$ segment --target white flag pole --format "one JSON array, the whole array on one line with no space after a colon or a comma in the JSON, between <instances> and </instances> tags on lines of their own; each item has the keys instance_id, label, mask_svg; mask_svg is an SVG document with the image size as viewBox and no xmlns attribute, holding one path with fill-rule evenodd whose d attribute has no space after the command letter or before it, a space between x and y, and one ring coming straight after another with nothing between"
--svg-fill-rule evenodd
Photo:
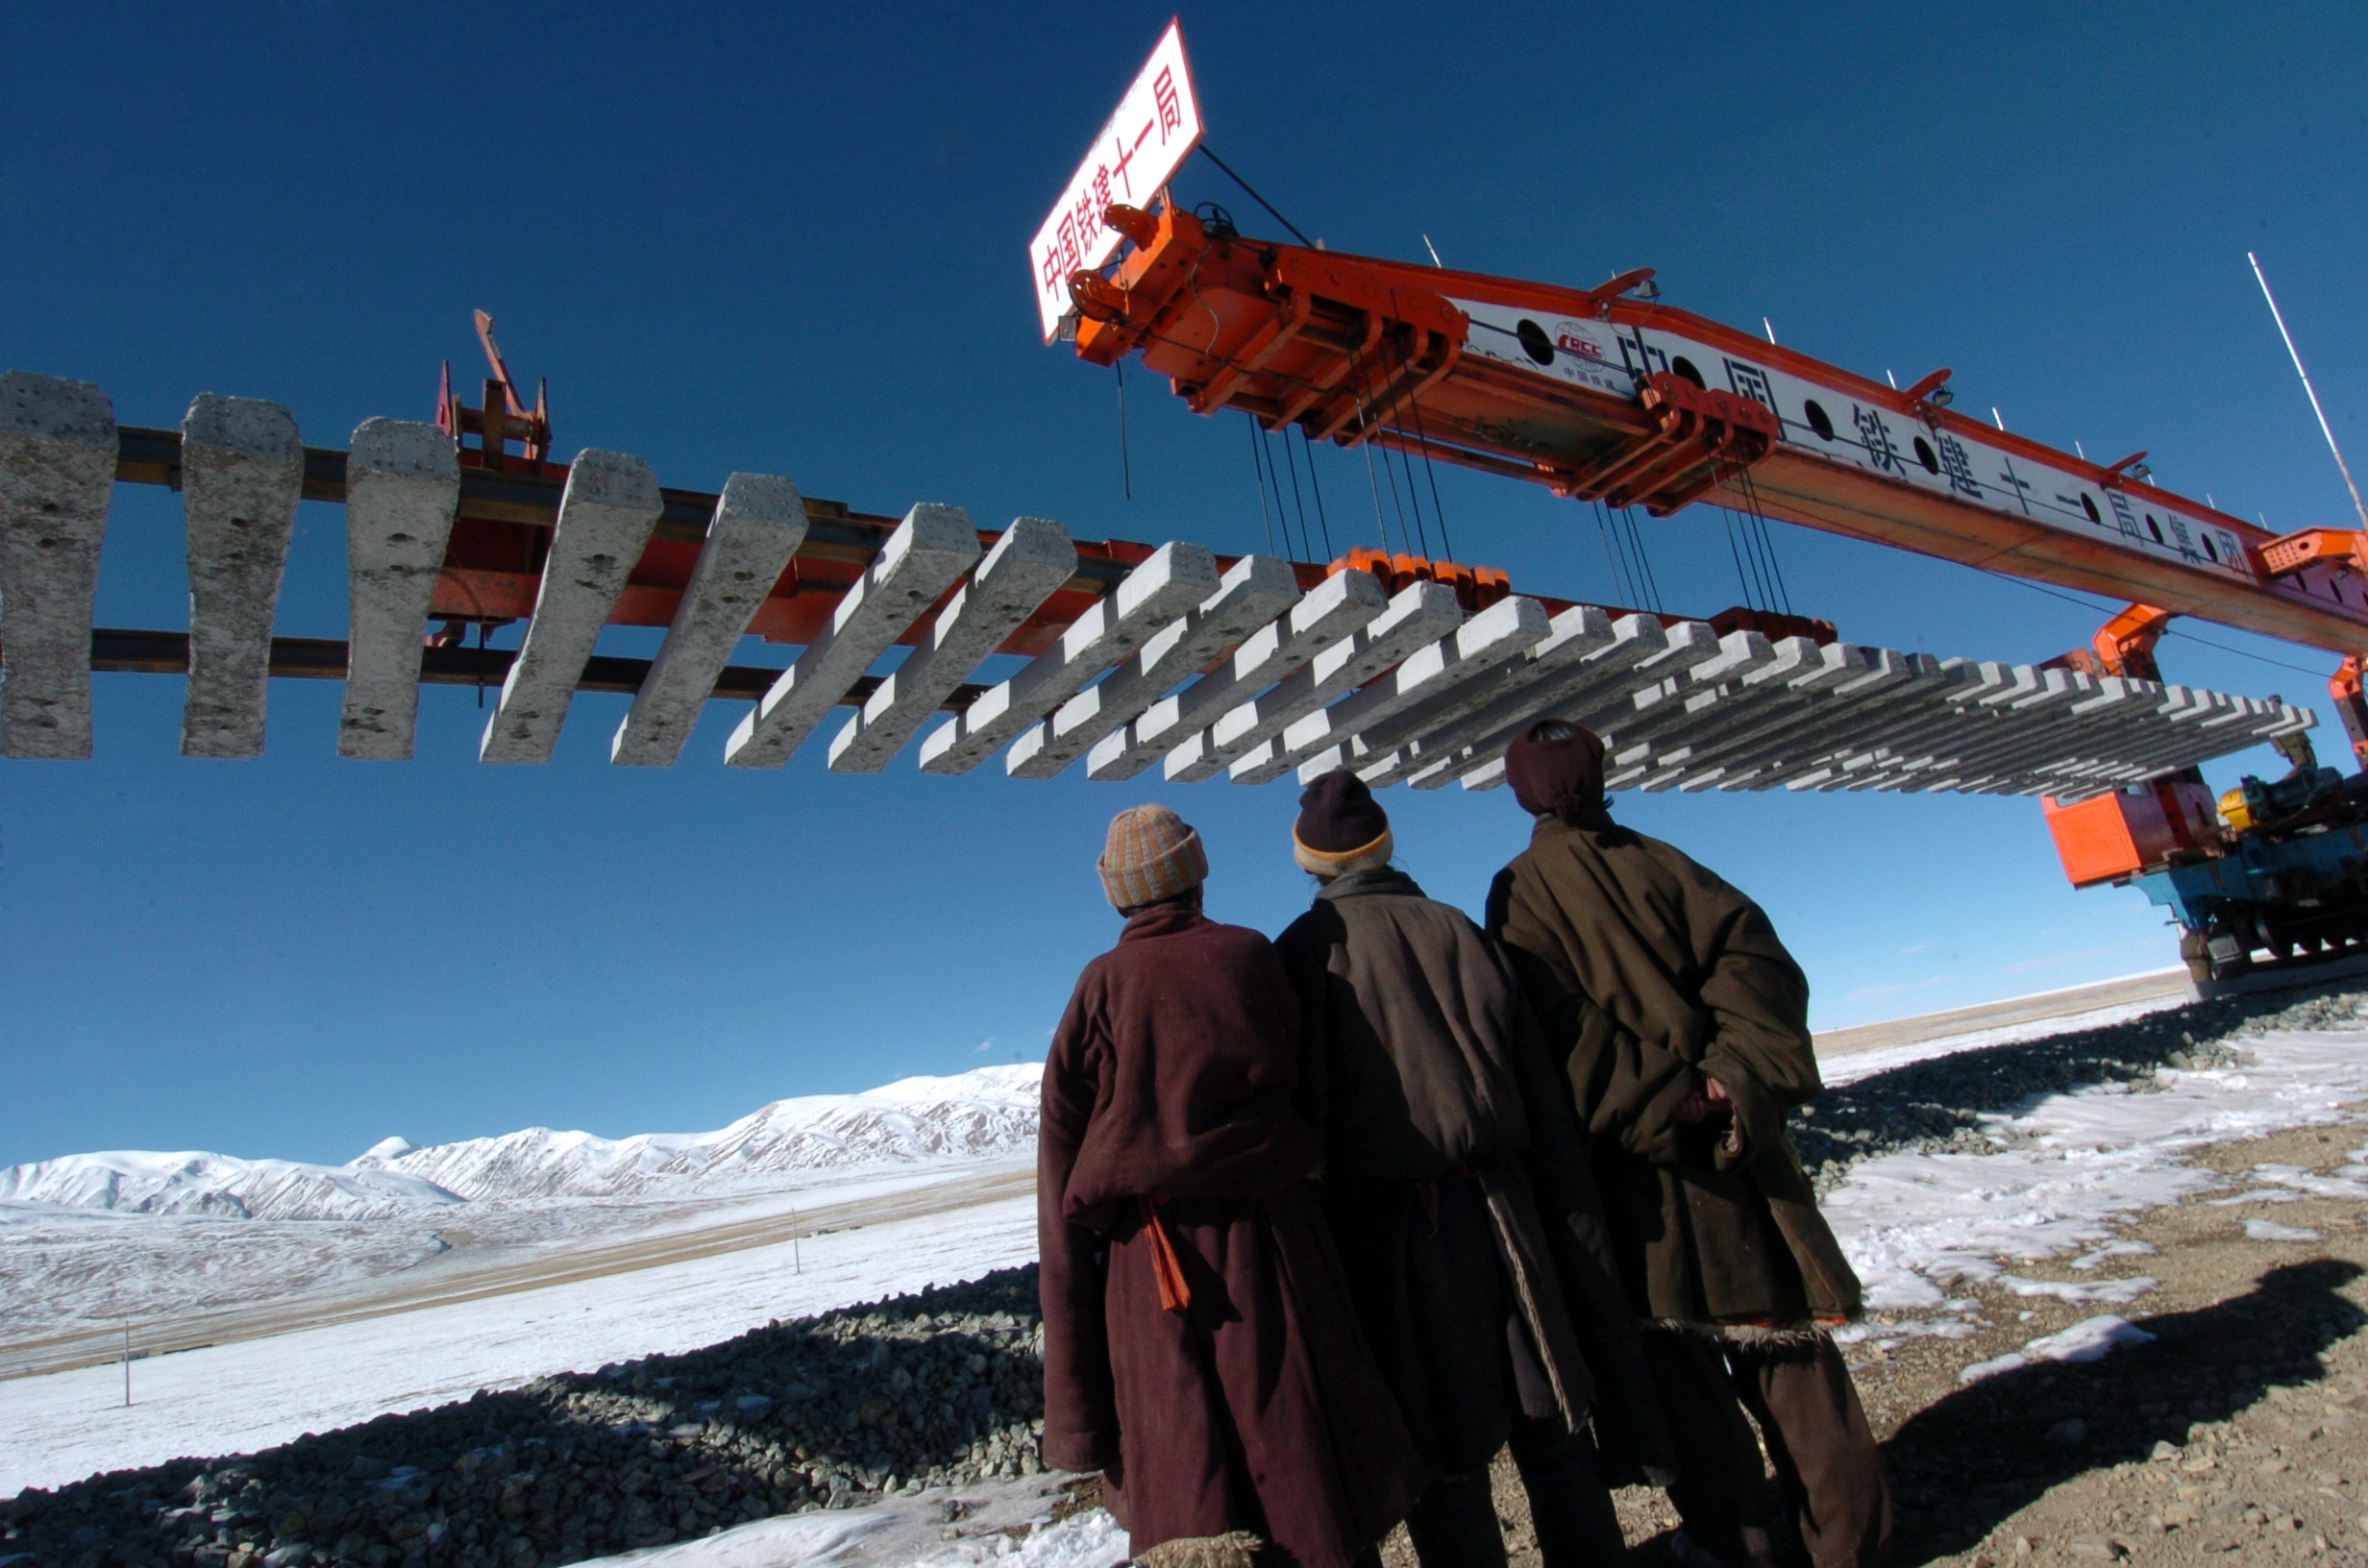
<instances>
[{"instance_id":1,"label":"white flag pole","mask_svg":"<svg viewBox=\"0 0 2368 1568\"><path fill-rule=\"evenodd\" d=\"M2344 478L2364 529L2368 529L2368 506L2362 503L2361 496L2346 463L2281 312L2255 255L2248 251L2248 261L2252 266L2299 377L2338 468Z\"/></svg>"}]
</instances>

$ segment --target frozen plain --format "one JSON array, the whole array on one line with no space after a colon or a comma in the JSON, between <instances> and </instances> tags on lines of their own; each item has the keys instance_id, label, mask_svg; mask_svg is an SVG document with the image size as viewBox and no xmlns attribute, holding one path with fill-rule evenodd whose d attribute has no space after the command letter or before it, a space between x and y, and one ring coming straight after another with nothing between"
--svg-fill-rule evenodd
<instances>
[{"instance_id":1,"label":"frozen plain","mask_svg":"<svg viewBox=\"0 0 2368 1568\"><path fill-rule=\"evenodd\" d=\"M778 1100L715 1133L610 1139L538 1129L421 1149L390 1138L344 1166L207 1154L127 1151L69 1156L0 1171L0 1378L103 1359L127 1326L137 1349L161 1353L497 1288L514 1289L590 1272L618 1272L911 1212L892 1196L1033 1148L1038 1068L995 1066L950 1078L912 1078L862 1093Z\"/></svg>"},{"instance_id":2,"label":"frozen plain","mask_svg":"<svg viewBox=\"0 0 2368 1568\"><path fill-rule=\"evenodd\" d=\"M937 1190L965 1205L802 1241L803 1273L793 1273L786 1245L771 1244L187 1352L135 1363L136 1406L121 1409L121 1369L107 1365L0 1382L0 1494L183 1453L237 1451L566 1368L708 1343L764 1321L968 1277L1033 1256L1033 1213L1024 1191L978 1203L982 1177L1024 1180L1026 1158L1008 1153L959 1161L923 1160L898 1172L847 1172L834 1188L896 1187L917 1201ZM2244 1066L2162 1073L2135 1093L2125 1085L2050 1096L1986 1120L1991 1154L1892 1154L1864 1162L1825 1201L1879 1316L1850 1335L1873 1339L1967 1332L1974 1308L1957 1290L1971 1280L2067 1295L2062 1284L2023 1281L2020 1267L2042 1258L2109 1256L2117 1217L2197 1194L2219 1179L2179 1163L2183 1150L2281 1128L2352 1119L2344 1108L2368 1096L2368 1027L2243 1039ZM769 1521L651 1553L672 1568L738 1568L739 1564L971 1562L989 1547L941 1544L894 1510L826 1526L816 1515ZM1100 1568L1124 1555L1102 1516L1084 1515L1007 1549L1048 1568ZM1995 1042L1995 1035L1925 1041L1835 1061L1828 1075L1838 1082L1915 1060ZM2302 1177L2266 1169L2222 1201L2272 1205ZM2120 1280L2080 1297L2142 1318L2144 1282ZM2329 1181L2368 1201L2368 1150Z\"/></svg>"}]
</instances>

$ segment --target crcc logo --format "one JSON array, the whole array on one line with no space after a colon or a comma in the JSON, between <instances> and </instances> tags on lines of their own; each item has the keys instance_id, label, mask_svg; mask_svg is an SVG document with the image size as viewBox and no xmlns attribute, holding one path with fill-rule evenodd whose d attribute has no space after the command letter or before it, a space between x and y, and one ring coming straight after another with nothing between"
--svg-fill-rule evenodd
<instances>
[{"instance_id":1,"label":"crcc logo","mask_svg":"<svg viewBox=\"0 0 2368 1568\"><path fill-rule=\"evenodd\" d=\"M1607 358L1610 346L1597 335L1598 330L1591 324L1569 319L1557 321L1554 341L1559 350L1599 362Z\"/></svg>"},{"instance_id":2,"label":"crcc logo","mask_svg":"<svg viewBox=\"0 0 2368 1568\"><path fill-rule=\"evenodd\" d=\"M1591 324L1569 318L1558 320L1551 335L1535 320L1523 317L1517 324L1515 335L1530 358L1541 366L1552 364L1558 353L1573 355L1587 361L1603 364L1610 356L1612 346L1600 330Z\"/></svg>"}]
</instances>

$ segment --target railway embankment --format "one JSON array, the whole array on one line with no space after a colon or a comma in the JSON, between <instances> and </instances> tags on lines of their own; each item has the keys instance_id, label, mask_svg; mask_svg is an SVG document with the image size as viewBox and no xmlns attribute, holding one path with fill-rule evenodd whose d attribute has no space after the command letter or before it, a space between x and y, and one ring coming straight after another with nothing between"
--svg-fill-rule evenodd
<instances>
[{"instance_id":1,"label":"railway embankment","mask_svg":"<svg viewBox=\"0 0 2368 1568\"><path fill-rule=\"evenodd\" d=\"M712 1347L545 1379L243 1455L117 1471L0 1504L0 1562L72 1568L301 1568L328 1564L533 1568L702 1537L759 1519L936 1496L950 1535L960 1535L972 1494L1039 1473L1040 1346L1033 1271L1023 1267L967 1284L769 1325ZM2357 1135L2321 1115L2310 1125L2199 1147L2186 1157L2212 1174L2180 1201L2133 1216L2114 1249L2068 1261L2010 1280L1969 1284L1968 1332L1889 1337L1879 1313L1851 1354L1899 1489L1902 1562L1960 1559L1971 1568L2169 1555L2368 1556L2368 1187L2358 1183ZM1831 1189L1865 1160L1905 1153L1977 1155L1991 1149L1995 1119L2050 1093L2106 1084L2142 1094L2161 1073L2244 1068L2250 1038L2356 1027L2368 990L2203 1002L2067 1035L1919 1061L1838 1085L1795 1128L1805 1164ZM2094 1290L2144 1263L2147 1291L2121 1311L2137 1331L2096 1360L2052 1360L2034 1345L2097 1336ZM1658 1494L1635 1489L1620 1500L1637 1550L1658 1555L1672 1521ZM1499 1498L1520 1556L1526 1514L1516 1488Z\"/></svg>"}]
</instances>

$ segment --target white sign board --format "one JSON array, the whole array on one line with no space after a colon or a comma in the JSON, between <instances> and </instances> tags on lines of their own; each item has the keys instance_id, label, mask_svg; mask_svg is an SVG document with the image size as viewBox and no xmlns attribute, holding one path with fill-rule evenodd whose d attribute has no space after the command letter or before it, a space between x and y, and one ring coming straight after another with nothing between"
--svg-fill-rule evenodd
<instances>
[{"instance_id":1,"label":"white sign board","mask_svg":"<svg viewBox=\"0 0 2368 1568\"><path fill-rule=\"evenodd\" d=\"M1448 299L1469 321L1463 354L1627 400L1647 375L1665 373L1760 403L1778 416L1783 441L1794 448L1950 499L1982 506L2021 524L2036 523L2160 559L2253 580L2241 542L2220 523L2053 466L2023 453L1983 440L1980 425L1953 418L1936 427L1752 358L1739 358L1711 343L1657 328L1565 317L1467 299Z\"/></svg>"},{"instance_id":2,"label":"white sign board","mask_svg":"<svg viewBox=\"0 0 2368 1568\"><path fill-rule=\"evenodd\" d=\"M1055 339L1059 319L1071 309L1068 281L1073 273L1102 266L1122 244L1122 236L1102 224L1103 208L1115 203L1144 208L1199 141L1203 128L1190 77L1178 22L1173 20L1030 244L1030 264L1045 341Z\"/></svg>"}]
</instances>

